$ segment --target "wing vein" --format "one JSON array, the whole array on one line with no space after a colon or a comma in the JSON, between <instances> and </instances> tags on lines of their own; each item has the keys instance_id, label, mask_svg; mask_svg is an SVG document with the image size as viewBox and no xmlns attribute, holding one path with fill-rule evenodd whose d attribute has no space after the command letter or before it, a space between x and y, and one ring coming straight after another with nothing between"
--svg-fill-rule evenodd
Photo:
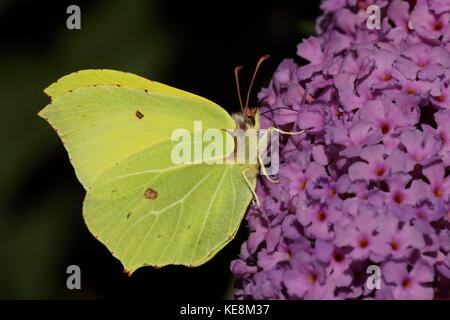
<instances>
[{"instance_id":1,"label":"wing vein","mask_svg":"<svg viewBox=\"0 0 450 320\"><path fill-rule=\"evenodd\" d=\"M199 232L196 240L194 249L190 259L191 262L198 248L199 241L202 234L207 221L210 215L212 207L217 198L217 196L222 185L224 180L224 178L229 169L227 168L226 168L220 180L214 193L214 195L209 205L207 212L207 214L204 219L200 232Z\"/></svg>"},{"instance_id":2,"label":"wing vein","mask_svg":"<svg viewBox=\"0 0 450 320\"><path fill-rule=\"evenodd\" d=\"M178 216L177 223L174 231L170 239L167 243L164 249L156 260L156 263L154 264L158 265L159 260L161 259L167 250L170 246L178 230L183 213L184 209L184 202L181 202L181 207L180 212Z\"/></svg>"},{"instance_id":3,"label":"wing vein","mask_svg":"<svg viewBox=\"0 0 450 320\"><path fill-rule=\"evenodd\" d=\"M181 199L166 207L157 212L158 217L161 215L159 214L163 212L168 209L169 209L174 206L181 202L182 202L196 189L211 175L212 171L211 171L202 179L187 193ZM148 212L147 214L137 220L129 227L127 227L127 231L125 231L120 240L116 246L117 247L124 237L125 234L139 222L150 215L155 214L157 213ZM130 258L130 263L131 265L136 255L139 251L144 243L147 239L150 234L150 229L146 234L138 248L136 249L134 255ZM152 230L154 225L155 224L152 224ZM157 219L154 220L157 221Z\"/></svg>"}]
</instances>

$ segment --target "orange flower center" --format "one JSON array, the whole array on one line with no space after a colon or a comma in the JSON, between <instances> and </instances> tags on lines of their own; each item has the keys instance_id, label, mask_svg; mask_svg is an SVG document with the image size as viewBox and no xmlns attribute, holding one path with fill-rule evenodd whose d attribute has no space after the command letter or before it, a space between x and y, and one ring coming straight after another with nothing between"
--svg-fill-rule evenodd
<instances>
[{"instance_id":1,"label":"orange flower center","mask_svg":"<svg viewBox=\"0 0 450 320\"><path fill-rule=\"evenodd\" d=\"M434 190L434 194L436 197L440 197L439 198L443 196L443 194L440 188L435 188Z\"/></svg>"},{"instance_id":2,"label":"orange flower center","mask_svg":"<svg viewBox=\"0 0 450 320\"><path fill-rule=\"evenodd\" d=\"M320 222L321 220L322 222L325 221L327 216L326 213L322 212L320 212L318 217Z\"/></svg>"},{"instance_id":3,"label":"orange flower center","mask_svg":"<svg viewBox=\"0 0 450 320\"><path fill-rule=\"evenodd\" d=\"M403 198L400 194L396 194L393 199L395 203L396 202L397 204L401 204L403 202Z\"/></svg>"},{"instance_id":4,"label":"orange flower center","mask_svg":"<svg viewBox=\"0 0 450 320\"><path fill-rule=\"evenodd\" d=\"M381 168L376 171L376 175L379 177L383 176L383 175L385 172L386 171L382 168Z\"/></svg>"},{"instance_id":5,"label":"orange flower center","mask_svg":"<svg viewBox=\"0 0 450 320\"><path fill-rule=\"evenodd\" d=\"M305 190L307 182L308 181L304 181L300 183L300 188L301 190Z\"/></svg>"},{"instance_id":6,"label":"orange flower center","mask_svg":"<svg viewBox=\"0 0 450 320\"><path fill-rule=\"evenodd\" d=\"M411 281L408 279L404 279L402 283L402 287L405 288L407 288L411 286Z\"/></svg>"},{"instance_id":7,"label":"orange flower center","mask_svg":"<svg viewBox=\"0 0 450 320\"><path fill-rule=\"evenodd\" d=\"M399 249L399 247L397 243L395 242L391 242L390 245L393 251L395 251Z\"/></svg>"},{"instance_id":8,"label":"orange flower center","mask_svg":"<svg viewBox=\"0 0 450 320\"><path fill-rule=\"evenodd\" d=\"M369 244L367 240L365 239L361 239L359 242L359 247L362 248L366 248L368 245Z\"/></svg>"},{"instance_id":9,"label":"orange flower center","mask_svg":"<svg viewBox=\"0 0 450 320\"><path fill-rule=\"evenodd\" d=\"M424 220L426 219L426 215L422 212L420 212L417 214L419 219Z\"/></svg>"},{"instance_id":10,"label":"orange flower center","mask_svg":"<svg viewBox=\"0 0 450 320\"><path fill-rule=\"evenodd\" d=\"M436 22L433 27L433 28L435 31L439 31L442 30L443 26L441 22Z\"/></svg>"},{"instance_id":11,"label":"orange flower center","mask_svg":"<svg viewBox=\"0 0 450 320\"><path fill-rule=\"evenodd\" d=\"M310 284L314 284L315 283L317 279L317 275L316 274L312 274L308 277L308 282L309 280Z\"/></svg>"}]
</instances>

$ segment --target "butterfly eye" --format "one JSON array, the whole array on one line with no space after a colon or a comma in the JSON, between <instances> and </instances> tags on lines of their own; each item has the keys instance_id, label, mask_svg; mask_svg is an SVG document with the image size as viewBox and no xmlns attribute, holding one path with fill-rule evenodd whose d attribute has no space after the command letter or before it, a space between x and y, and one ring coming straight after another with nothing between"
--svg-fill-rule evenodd
<instances>
[{"instance_id":1,"label":"butterfly eye","mask_svg":"<svg viewBox=\"0 0 450 320\"><path fill-rule=\"evenodd\" d=\"M246 117L247 120L251 126L255 126L255 122L256 124L254 116L250 115Z\"/></svg>"}]
</instances>

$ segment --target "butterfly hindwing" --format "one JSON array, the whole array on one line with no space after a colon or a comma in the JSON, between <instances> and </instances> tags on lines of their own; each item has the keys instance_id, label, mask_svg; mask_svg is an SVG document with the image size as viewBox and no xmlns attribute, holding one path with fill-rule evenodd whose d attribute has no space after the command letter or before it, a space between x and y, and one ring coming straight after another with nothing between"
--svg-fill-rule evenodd
<instances>
[{"instance_id":1,"label":"butterfly hindwing","mask_svg":"<svg viewBox=\"0 0 450 320\"><path fill-rule=\"evenodd\" d=\"M245 169L244 165L199 164L187 165L170 165L170 145L161 144L140 152L110 169L100 176L94 185L87 193L84 204L84 218L91 232L112 251L115 256L120 259L127 271L131 272L144 265L161 266L169 264L180 264L194 266L204 263L233 238L252 196L250 189L241 176L241 172Z\"/></svg>"}]
</instances>

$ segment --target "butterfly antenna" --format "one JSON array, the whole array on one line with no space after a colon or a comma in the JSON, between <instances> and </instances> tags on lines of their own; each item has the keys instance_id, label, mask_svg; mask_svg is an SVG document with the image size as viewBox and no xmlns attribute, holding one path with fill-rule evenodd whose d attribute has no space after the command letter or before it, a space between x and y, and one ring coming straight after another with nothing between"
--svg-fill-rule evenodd
<instances>
[{"instance_id":1,"label":"butterfly antenna","mask_svg":"<svg viewBox=\"0 0 450 320\"><path fill-rule=\"evenodd\" d=\"M237 92L241 109L241 112L244 112L243 104L241 96L239 81L239 74L238 76L239 71L244 67L241 66L237 66L234 71L235 76L235 80L237 89Z\"/></svg>"},{"instance_id":2,"label":"butterfly antenna","mask_svg":"<svg viewBox=\"0 0 450 320\"><path fill-rule=\"evenodd\" d=\"M256 65L250 85L248 90L247 95L246 103L244 108L248 108L248 105L251 91L256 75L259 68L263 61L267 60L270 56L271 55L263 55L265 56L261 57Z\"/></svg>"},{"instance_id":3,"label":"butterfly antenna","mask_svg":"<svg viewBox=\"0 0 450 320\"><path fill-rule=\"evenodd\" d=\"M259 114L261 115L265 115L267 113L282 109L284 109L296 112L301 112L298 110L296 110L289 107L275 107L277 108L270 109Z\"/></svg>"}]
</instances>

